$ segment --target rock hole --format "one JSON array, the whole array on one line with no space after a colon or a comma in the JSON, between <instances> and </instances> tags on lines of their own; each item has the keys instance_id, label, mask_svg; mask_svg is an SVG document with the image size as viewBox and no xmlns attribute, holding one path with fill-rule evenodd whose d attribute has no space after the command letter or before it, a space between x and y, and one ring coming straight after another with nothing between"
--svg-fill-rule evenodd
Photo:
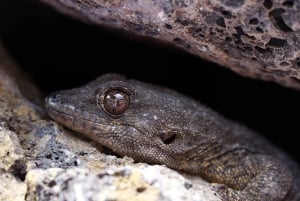
<instances>
[{"instance_id":1,"label":"rock hole","mask_svg":"<svg viewBox=\"0 0 300 201\"><path fill-rule=\"evenodd\" d=\"M222 17L218 17L216 20L216 24L224 28L226 28L226 24L224 18Z\"/></svg>"},{"instance_id":2,"label":"rock hole","mask_svg":"<svg viewBox=\"0 0 300 201\"><path fill-rule=\"evenodd\" d=\"M144 187L139 187L135 190L139 193L141 193L145 191L147 189Z\"/></svg>"},{"instance_id":3,"label":"rock hole","mask_svg":"<svg viewBox=\"0 0 300 201\"><path fill-rule=\"evenodd\" d=\"M293 7L294 3L294 1L292 0L288 0L286 1L285 1L281 4L284 6L289 7Z\"/></svg>"},{"instance_id":4,"label":"rock hole","mask_svg":"<svg viewBox=\"0 0 300 201\"><path fill-rule=\"evenodd\" d=\"M27 173L26 169L27 171L27 166L25 161L21 160L16 160L13 165L9 168L8 172L12 173L15 176L23 181L25 181L26 173Z\"/></svg>"},{"instance_id":5,"label":"rock hole","mask_svg":"<svg viewBox=\"0 0 300 201\"><path fill-rule=\"evenodd\" d=\"M199 40L203 40L202 39L204 36L203 30L199 27L192 27L189 29L189 33L191 33L193 37Z\"/></svg>"},{"instance_id":6,"label":"rock hole","mask_svg":"<svg viewBox=\"0 0 300 201\"><path fill-rule=\"evenodd\" d=\"M169 24L165 24L165 28L170 30L170 29L174 28Z\"/></svg>"},{"instance_id":7,"label":"rock hole","mask_svg":"<svg viewBox=\"0 0 300 201\"><path fill-rule=\"evenodd\" d=\"M272 0L264 0L263 4L266 9L271 9L273 5L273 4Z\"/></svg>"},{"instance_id":8,"label":"rock hole","mask_svg":"<svg viewBox=\"0 0 300 201\"><path fill-rule=\"evenodd\" d=\"M271 38L270 41L265 45L268 46L276 48L281 48L285 46L286 44L287 46L287 41L285 39L275 38Z\"/></svg>"},{"instance_id":9,"label":"rock hole","mask_svg":"<svg viewBox=\"0 0 300 201\"><path fill-rule=\"evenodd\" d=\"M262 28L258 27L256 27L256 31L259 33L264 33L264 30Z\"/></svg>"},{"instance_id":10,"label":"rock hole","mask_svg":"<svg viewBox=\"0 0 300 201\"><path fill-rule=\"evenodd\" d=\"M242 6L244 4L245 0L218 0L225 5L230 7L234 7L234 8Z\"/></svg>"},{"instance_id":11,"label":"rock hole","mask_svg":"<svg viewBox=\"0 0 300 201\"><path fill-rule=\"evenodd\" d=\"M194 31L197 33L199 33L203 31L201 28L198 28Z\"/></svg>"},{"instance_id":12,"label":"rock hole","mask_svg":"<svg viewBox=\"0 0 300 201\"><path fill-rule=\"evenodd\" d=\"M53 180L48 183L48 187L52 187L56 185L57 184L56 181Z\"/></svg>"},{"instance_id":13,"label":"rock hole","mask_svg":"<svg viewBox=\"0 0 300 201\"><path fill-rule=\"evenodd\" d=\"M183 26L188 26L189 24L189 22L187 20L178 18L175 20L175 23L178 23L182 25Z\"/></svg>"},{"instance_id":14,"label":"rock hole","mask_svg":"<svg viewBox=\"0 0 300 201\"><path fill-rule=\"evenodd\" d=\"M189 189L193 187L193 185L191 183L185 182L184 185L186 189Z\"/></svg>"},{"instance_id":15,"label":"rock hole","mask_svg":"<svg viewBox=\"0 0 300 201\"><path fill-rule=\"evenodd\" d=\"M285 67L291 66L290 65L290 63L283 61L285 62L282 62L278 65Z\"/></svg>"},{"instance_id":16,"label":"rock hole","mask_svg":"<svg viewBox=\"0 0 300 201\"><path fill-rule=\"evenodd\" d=\"M97 177L101 179L109 175L110 174L104 173L100 173L96 175L98 176Z\"/></svg>"},{"instance_id":17,"label":"rock hole","mask_svg":"<svg viewBox=\"0 0 300 201\"><path fill-rule=\"evenodd\" d=\"M51 159L52 158L52 154L48 154L45 156L47 159Z\"/></svg>"},{"instance_id":18,"label":"rock hole","mask_svg":"<svg viewBox=\"0 0 300 201\"><path fill-rule=\"evenodd\" d=\"M227 19L231 19L232 18L232 14L228 11L221 11L222 15Z\"/></svg>"},{"instance_id":19,"label":"rock hole","mask_svg":"<svg viewBox=\"0 0 300 201\"><path fill-rule=\"evenodd\" d=\"M79 154L79 156L84 156L88 154L88 152L80 151Z\"/></svg>"},{"instance_id":20,"label":"rock hole","mask_svg":"<svg viewBox=\"0 0 300 201\"><path fill-rule=\"evenodd\" d=\"M251 46L244 46L244 48L243 49L248 52L252 52L253 50Z\"/></svg>"},{"instance_id":21,"label":"rock hole","mask_svg":"<svg viewBox=\"0 0 300 201\"><path fill-rule=\"evenodd\" d=\"M232 34L240 41L241 40L241 36L245 36L250 39L255 40L255 37L253 36L251 36L244 32L244 31L241 27L237 27L235 28L237 33L238 34Z\"/></svg>"},{"instance_id":22,"label":"rock hole","mask_svg":"<svg viewBox=\"0 0 300 201\"><path fill-rule=\"evenodd\" d=\"M265 49L258 46L253 47L260 53L263 54L272 53L271 49L269 48L267 48Z\"/></svg>"},{"instance_id":23,"label":"rock hole","mask_svg":"<svg viewBox=\"0 0 300 201\"><path fill-rule=\"evenodd\" d=\"M232 40L232 38L227 36L225 39L226 42L231 42Z\"/></svg>"},{"instance_id":24,"label":"rock hole","mask_svg":"<svg viewBox=\"0 0 300 201\"><path fill-rule=\"evenodd\" d=\"M253 25L257 25L259 21L258 20L257 18L253 18L249 20L249 24Z\"/></svg>"},{"instance_id":25,"label":"rock hole","mask_svg":"<svg viewBox=\"0 0 300 201\"><path fill-rule=\"evenodd\" d=\"M280 8L275 8L277 9L273 9L269 14L269 18L274 26L284 32L293 32L293 30L285 23L283 17L282 19L282 14L286 12L284 9Z\"/></svg>"}]
</instances>

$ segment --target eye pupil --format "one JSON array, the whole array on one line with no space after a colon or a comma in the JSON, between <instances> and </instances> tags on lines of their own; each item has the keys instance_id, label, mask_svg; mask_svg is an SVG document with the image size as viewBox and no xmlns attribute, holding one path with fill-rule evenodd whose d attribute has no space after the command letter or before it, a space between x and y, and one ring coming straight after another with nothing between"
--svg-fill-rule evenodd
<instances>
[{"instance_id":1,"label":"eye pupil","mask_svg":"<svg viewBox=\"0 0 300 201\"><path fill-rule=\"evenodd\" d=\"M109 91L105 94L104 101L104 107L107 112L114 115L120 115L122 114L128 109L130 101L129 95L125 92L121 90L117 89L112 89L114 90Z\"/></svg>"}]
</instances>

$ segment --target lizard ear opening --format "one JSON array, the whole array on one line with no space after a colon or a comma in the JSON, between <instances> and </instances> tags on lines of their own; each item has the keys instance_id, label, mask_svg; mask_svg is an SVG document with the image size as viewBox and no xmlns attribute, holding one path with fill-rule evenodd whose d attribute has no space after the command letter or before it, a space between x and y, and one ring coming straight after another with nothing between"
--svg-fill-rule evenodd
<instances>
[{"instance_id":1,"label":"lizard ear opening","mask_svg":"<svg viewBox=\"0 0 300 201\"><path fill-rule=\"evenodd\" d=\"M167 145L173 143L177 137L177 134L174 132L164 132L160 133L160 136L159 136L163 143Z\"/></svg>"}]
</instances>

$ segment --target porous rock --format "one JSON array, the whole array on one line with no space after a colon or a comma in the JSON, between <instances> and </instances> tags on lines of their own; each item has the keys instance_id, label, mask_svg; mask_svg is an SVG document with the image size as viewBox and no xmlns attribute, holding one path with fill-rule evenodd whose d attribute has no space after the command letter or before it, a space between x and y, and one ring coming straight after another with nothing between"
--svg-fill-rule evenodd
<instances>
[{"instance_id":1,"label":"porous rock","mask_svg":"<svg viewBox=\"0 0 300 201\"><path fill-rule=\"evenodd\" d=\"M300 1L286 0L264 0L260 1L242 0L140 0L133 1L129 0L50 0L39 0L51 5L62 12L92 23L128 30L137 34L155 38L175 45L193 54L226 67L244 76L260 79L274 81L283 85L300 89Z\"/></svg>"},{"instance_id":2,"label":"porous rock","mask_svg":"<svg viewBox=\"0 0 300 201\"><path fill-rule=\"evenodd\" d=\"M148 200L171 201L171 200L186 201L191 201L216 200L213 194L209 195L197 190L197 186L194 186L177 173L161 166L150 166L145 164L141 164L136 167L131 165L120 167L113 166L106 169L101 170L96 173L90 173L87 169L79 168L66 169L52 168L45 170L34 170L29 172L27 176L27 182L29 190L28 197L31 200L89 200L93 201L100 200L116 200L120 201L135 200L141 201Z\"/></svg>"},{"instance_id":3,"label":"porous rock","mask_svg":"<svg viewBox=\"0 0 300 201\"><path fill-rule=\"evenodd\" d=\"M21 181L12 174L10 173L0 173L0 200L3 201L24 201L27 189L26 184L22 181Z\"/></svg>"},{"instance_id":4,"label":"porous rock","mask_svg":"<svg viewBox=\"0 0 300 201\"><path fill-rule=\"evenodd\" d=\"M61 200L114 200L118 201L127 200L198 200L202 201L217 200L210 185L198 177L184 177L175 171L163 166L153 166L141 163L134 163L132 159L126 157L120 158L113 155L107 155L105 150L102 146L71 131L66 129L49 119L44 110L42 96L37 89L18 68L16 64L11 60L0 42L0 200L26 201Z\"/></svg>"}]
</instances>

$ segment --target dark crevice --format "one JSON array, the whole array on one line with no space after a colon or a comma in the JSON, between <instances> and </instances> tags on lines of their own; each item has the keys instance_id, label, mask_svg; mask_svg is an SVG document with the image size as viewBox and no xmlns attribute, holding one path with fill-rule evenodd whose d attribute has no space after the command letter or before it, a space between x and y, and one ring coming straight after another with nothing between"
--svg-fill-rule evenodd
<instances>
[{"instance_id":1,"label":"dark crevice","mask_svg":"<svg viewBox=\"0 0 300 201\"><path fill-rule=\"evenodd\" d=\"M226 26L225 21L223 17L218 17L216 20L216 24L224 28L226 28Z\"/></svg>"},{"instance_id":2,"label":"dark crevice","mask_svg":"<svg viewBox=\"0 0 300 201\"><path fill-rule=\"evenodd\" d=\"M16 160L14 164L12 165L8 171L9 172L11 173L22 181L25 181L26 173L27 173L26 170L27 169L26 162L23 160Z\"/></svg>"},{"instance_id":3,"label":"dark crevice","mask_svg":"<svg viewBox=\"0 0 300 201\"><path fill-rule=\"evenodd\" d=\"M141 193L145 191L147 189L144 187L139 187L135 190L139 193Z\"/></svg>"},{"instance_id":4,"label":"dark crevice","mask_svg":"<svg viewBox=\"0 0 300 201\"><path fill-rule=\"evenodd\" d=\"M272 52L270 48L265 48L265 49L258 46L253 47L260 53L263 54L271 53L269 54L273 53Z\"/></svg>"},{"instance_id":5,"label":"dark crevice","mask_svg":"<svg viewBox=\"0 0 300 201\"><path fill-rule=\"evenodd\" d=\"M264 33L264 30L262 28L258 27L256 27L256 31L260 33Z\"/></svg>"},{"instance_id":6,"label":"dark crevice","mask_svg":"<svg viewBox=\"0 0 300 201\"><path fill-rule=\"evenodd\" d=\"M296 66L299 67L300 67L300 58L296 60Z\"/></svg>"},{"instance_id":7,"label":"dark crevice","mask_svg":"<svg viewBox=\"0 0 300 201\"><path fill-rule=\"evenodd\" d=\"M231 12L227 11L221 11L221 12L224 17L224 18L229 19L233 18L232 17L232 16Z\"/></svg>"},{"instance_id":8,"label":"dark crevice","mask_svg":"<svg viewBox=\"0 0 300 201\"><path fill-rule=\"evenodd\" d=\"M293 30L285 23L283 17L282 19L282 14L286 12L284 9L280 8L275 8L277 9L273 9L269 14L269 17L271 21L274 26L275 27L279 29L284 32L293 32Z\"/></svg>"},{"instance_id":9,"label":"dark crevice","mask_svg":"<svg viewBox=\"0 0 300 201\"><path fill-rule=\"evenodd\" d=\"M280 65L281 66L287 67L291 65L290 63L286 62L281 62Z\"/></svg>"},{"instance_id":10,"label":"dark crevice","mask_svg":"<svg viewBox=\"0 0 300 201\"><path fill-rule=\"evenodd\" d=\"M225 39L225 42L229 43L232 42L232 38L227 36Z\"/></svg>"},{"instance_id":11,"label":"dark crevice","mask_svg":"<svg viewBox=\"0 0 300 201\"><path fill-rule=\"evenodd\" d=\"M203 31L202 28L198 27L193 27L189 29L189 31L192 35L194 38L202 40L203 37L205 36Z\"/></svg>"},{"instance_id":12,"label":"dark crevice","mask_svg":"<svg viewBox=\"0 0 300 201\"><path fill-rule=\"evenodd\" d=\"M294 3L294 1L292 0L288 0L286 1L285 1L281 4L284 6L289 7L293 7Z\"/></svg>"},{"instance_id":13,"label":"dark crevice","mask_svg":"<svg viewBox=\"0 0 300 201\"><path fill-rule=\"evenodd\" d=\"M244 4L245 0L218 0L221 2L225 5L231 7L235 8L240 7Z\"/></svg>"},{"instance_id":14,"label":"dark crevice","mask_svg":"<svg viewBox=\"0 0 300 201\"><path fill-rule=\"evenodd\" d=\"M257 18L253 18L249 20L249 24L253 25L257 25L259 21L258 20Z\"/></svg>"},{"instance_id":15,"label":"dark crevice","mask_svg":"<svg viewBox=\"0 0 300 201\"><path fill-rule=\"evenodd\" d=\"M169 24L165 24L165 28L168 29L172 29L173 27Z\"/></svg>"},{"instance_id":16,"label":"dark crevice","mask_svg":"<svg viewBox=\"0 0 300 201\"><path fill-rule=\"evenodd\" d=\"M177 18L175 21L175 23L181 24L183 26L187 26L191 23L189 21L185 19Z\"/></svg>"},{"instance_id":17,"label":"dark crevice","mask_svg":"<svg viewBox=\"0 0 300 201\"><path fill-rule=\"evenodd\" d=\"M232 34L240 41L241 40L241 36L245 36L250 39L255 40L255 37L251 36L250 36L244 32L244 31L241 27L237 27L235 28L237 33L238 34Z\"/></svg>"},{"instance_id":18,"label":"dark crevice","mask_svg":"<svg viewBox=\"0 0 300 201\"><path fill-rule=\"evenodd\" d=\"M266 9L271 9L273 5L273 4L272 0L264 0L263 4Z\"/></svg>"},{"instance_id":19,"label":"dark crevice","mask_svg":"<svg viewBox=\"0 0 300 201\"><path fill-rule=\"evenodd\" d=\"M285 39L275 38L271 38L270 41L265 45L268 46L276 48L281 48L287 45L287 41Z\"/></svg>"},{"instance_id":20,"label":"dark crevice","mask_svg":"<svg viewBox=\"0 0 300 201\"><path fill-rule=\"evenodd\" d=\"M121 156L115 152L111 149L105 146L100 147L102 148L101 152L107 155L117 156L115 157L119 158L122 158L122 156Z\"/></svg>"},{"instance_id":21,"label":"dark crevice","mask_svg":"<svg viewBox=\"0 0 300 201\"><path fill-rule=\"evenodd\" d=\"M186 182L185 181L184 186L186 189L189 189L193 187L193 184Z\"/></svg>"}]
</instances>

